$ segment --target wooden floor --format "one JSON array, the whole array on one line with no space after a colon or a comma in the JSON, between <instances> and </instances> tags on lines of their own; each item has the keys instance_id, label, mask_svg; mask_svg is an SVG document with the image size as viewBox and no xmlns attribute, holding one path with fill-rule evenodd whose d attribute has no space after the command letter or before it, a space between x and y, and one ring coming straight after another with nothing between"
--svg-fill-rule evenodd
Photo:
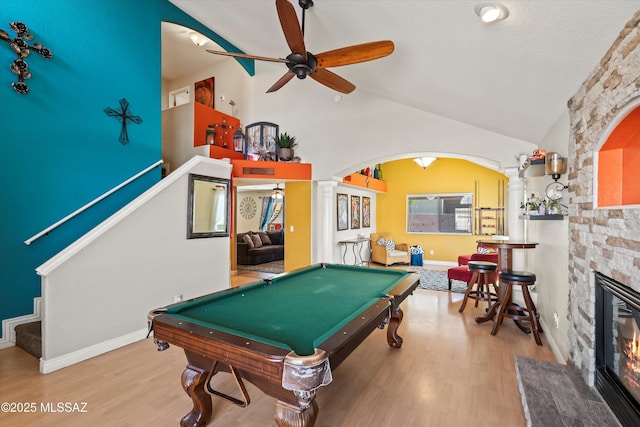
<instances>
[{"instance_id":1,"label":"wooden floor","mask_svg":"<svg viewBox=\"0 0 640 427\"><path fill-rule=\"evenodd\" d=\"M316 427L439 426L522 426L526 425L515 373L515 354L551 362L556 361L543 334L543 347L537 346L531 337L520 332L512 322L505 321L497 336L490 336L491 323L475 324L474 317L485 310L469 304L463 314L457 312L463 295L419 289L402 304L405 316L399 331L405 342L401 349L390 348L386 342L385 331L376 330L335 370L333 383L318 392L319 413ZM180 418L191 410L191 401L181 387L180 377L186 363L181 349L174 347L159 353L151 339L147 339L46 375L39 374L37 360L16 347L0 350L0 402L12 402L15 410L35 409L34 413L6 413L4 405L0 411L0 425L4 427L53 426L178 426ZM275 401L247 383L251 399L250 406L244 410L215 396L213 418L209 426L272 427ZM265 273L248 272L233 278L234 287L254 281ZM72 404L68 407L86 412L50 412L59 402ZM232 387L232 380L225 376L215 384L221 387Z\"/></svg>"}]
</instances>

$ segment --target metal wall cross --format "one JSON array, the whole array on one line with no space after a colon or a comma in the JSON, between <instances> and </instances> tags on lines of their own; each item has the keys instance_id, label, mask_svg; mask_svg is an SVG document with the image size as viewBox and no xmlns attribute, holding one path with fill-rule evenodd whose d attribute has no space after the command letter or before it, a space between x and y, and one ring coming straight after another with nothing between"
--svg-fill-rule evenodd
<instances>
[{"instance_id":1,"label":"metal wall cross","mask_svg":"<svg viewBox=\"0 0 640 427\"><path fill-rule=\"evenodd\" d=\"M115 110L109 107L105 108L104 111L108 116L115 117L122 123L121 131L119 140L123 146L129 143L128 133L126 127L128 122L132 122L138 124L142 123L141 117L137 116L130 115L130 111L128 109L129 103L124 97L119 101L120 105L120 110Z\"/></svg>"}]
</instances>

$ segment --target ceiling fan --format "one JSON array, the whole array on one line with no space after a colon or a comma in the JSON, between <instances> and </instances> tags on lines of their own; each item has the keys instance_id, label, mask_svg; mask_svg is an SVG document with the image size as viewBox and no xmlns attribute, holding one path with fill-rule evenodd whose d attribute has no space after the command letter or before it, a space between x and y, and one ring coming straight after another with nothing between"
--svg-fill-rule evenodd
<instances>
[{"instance_id":1,"label":"ceiling fan","mask_svg":"<svg viewBox=\"0 0 640 427\"><path fill-rule=\"evenodd\" d=\"M285 63L290 70L266 91L268 93L277 91L295 76L302 80L308 76L320 83L339 92L347 94L355 90L355 85L327 69L327 68L347 65L374 60L387 56L393 52L394 48L393 42L388 40L365 43L333 50L314 55L306 50L304 36L305 11L313 5L313 0L299 0L299 4L302 9L302 26L298 20L294 6L287 0L275 0L276 7L282 29L291 52L286 58L274 58L222 51L206 50L210 53L240 58L245 58L264 61Z\"/></svg>"}]
</instances>

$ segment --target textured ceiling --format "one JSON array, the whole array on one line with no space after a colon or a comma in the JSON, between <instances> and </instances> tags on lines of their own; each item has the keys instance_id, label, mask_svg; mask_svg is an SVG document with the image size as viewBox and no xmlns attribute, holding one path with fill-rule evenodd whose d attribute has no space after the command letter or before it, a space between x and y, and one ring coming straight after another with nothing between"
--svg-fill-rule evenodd
<instances>
[{"instance_id":1,"label":"textured ceiling","mask_svg":"<svg viewBox=\"0 0 640 427\"><path fill-rule=\"evenodd\" d=\"M491 24L483 24L473 11L478 1L458 0L315 0L315 5L306 14L305 43L309 52L316 53L370 41L389 39L395 43L395 51L389 57L370 62L331 69L351 82L360 90L396 102L518 139L537 144L566 108L566 103L598 63L628 21L640 7L639 0L520 0L502 1L510 13L507 20ZM174 4L247 53L260 56L285 57L289 51L281 30L273 0L169 0ZM221 59L191 45L168 55L163 52L163 77L171 79L191 69ZM173 43L188 41L188 34L181 28L163 31L163 44L168 50ZM298 84L318 84L309 79Z\"/></svg>"}]
</instances>

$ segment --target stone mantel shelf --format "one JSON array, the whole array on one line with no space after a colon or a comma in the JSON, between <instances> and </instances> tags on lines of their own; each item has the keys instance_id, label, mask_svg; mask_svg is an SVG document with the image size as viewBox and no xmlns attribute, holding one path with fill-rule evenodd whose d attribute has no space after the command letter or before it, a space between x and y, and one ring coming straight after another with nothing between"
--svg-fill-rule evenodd
<instances>
[{"instance_id":1,"label":"stone mantel shelf","mask_svg":"<svg viewBox=\"0 0 640 427\"><path fill-rule=\"evenodd\" d=\"M546 215L520 215L520 219L529 220L561 220L565 219L566 215L556 214L552 214Z\"/></svg>"}]
</instances>

